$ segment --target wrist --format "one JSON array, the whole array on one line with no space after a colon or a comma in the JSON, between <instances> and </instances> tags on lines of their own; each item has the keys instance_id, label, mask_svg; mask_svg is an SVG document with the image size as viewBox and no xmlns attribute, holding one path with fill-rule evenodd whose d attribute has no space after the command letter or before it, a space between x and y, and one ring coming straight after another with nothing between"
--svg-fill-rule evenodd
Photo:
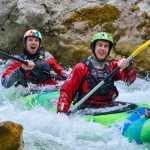
<instances>
[{"instance_id":1,"label":"wrist","mask_svg":"<svg viewBox=\"0 0 150 150\"><path fill-rule=\"evenodd\" d=\"M130 71L132 67L132 66L131 62L128 67L125 68L125 71Z\"/></svg>"}]
</instances>

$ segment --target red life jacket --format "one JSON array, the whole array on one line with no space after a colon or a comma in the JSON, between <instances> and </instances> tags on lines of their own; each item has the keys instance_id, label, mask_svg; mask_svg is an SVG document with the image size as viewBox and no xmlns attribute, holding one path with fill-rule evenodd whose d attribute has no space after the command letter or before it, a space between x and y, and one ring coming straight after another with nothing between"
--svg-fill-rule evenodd
<instances>
[{"instance_id":1,"label":"red life jacket","mask_svg":"<svg viewBox=\"0 0 150 150\"><path fill-rule=\"evenodd\" d=\"M84 97L88 93L99 83L110 74L110 66L109 62L106 62L103 70L99 70L95 68L94 67L92 63L91 64L90 59L84 59L82 62L87 66L90 73L89 76L88 76L84 78L83 79L80 85L79 89L76 94L74 102L74 104L76 103ZM107 104L111 103L118 95L118 91L115 85L114 84L114 80L111 78L103 85L89 98L84 102L84 105L88 104L92 105ZM84 84L86 84L88 85L88 89L85 93Z\"/></svg>"}]
</instances>

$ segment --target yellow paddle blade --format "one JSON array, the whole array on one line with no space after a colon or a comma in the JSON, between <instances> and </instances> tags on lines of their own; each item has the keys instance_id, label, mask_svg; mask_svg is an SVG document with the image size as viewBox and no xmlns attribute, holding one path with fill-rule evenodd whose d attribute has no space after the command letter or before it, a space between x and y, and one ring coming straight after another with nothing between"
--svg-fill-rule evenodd
<instances>
[{"instance_id":1,"label":"yellow paddle blade","mask_svg":"<svg viewBox=\"0 0 150 150\"><path fill-rule=\"evenodd\" d=\"M149 40L146 42L134 51L131 55L133 57L137 56L137 55L147 47L150 46L150 40Z\"/></svg>"}]
</instances>

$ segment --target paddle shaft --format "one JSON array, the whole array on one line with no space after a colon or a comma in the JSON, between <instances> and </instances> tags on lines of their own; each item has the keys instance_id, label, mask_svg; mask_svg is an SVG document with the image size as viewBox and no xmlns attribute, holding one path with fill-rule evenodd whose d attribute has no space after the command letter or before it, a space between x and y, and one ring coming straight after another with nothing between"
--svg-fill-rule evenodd
<instances>
[{"instance_id":1,"label":"paddle shaft","mask_svg":"<svg viewBox=\"0 0 150 150\"><path fill-rule=\"evenodd\" d=\"M5 53L0 50L0 54L4 55L5 56L10 59L15 60L26 65L28 65L28 63L21 59L10 55Z\"/></svg>"},{"instance_id":2,"label":"paddle shaft","mask_svg":"<svg viewBox=\"0 0 150 150\"><path fill-rule=\"evenodd\" d=\"M6 52L4 52L0 50L0 54L1 54L10 59L17 61L26 65L27 65L29 64L25 61L21 59L10 55L5 53ZM56 77L62 77L60 76L55 73L53 72L55 71L50 71L50 73L48 72L44 72L49 75L54 75ZM39 66L35 66L35 69L41 69L37 67Z\"/></svg>"},{"instance_id":3,"label":"paddle shaft","mask_svg":"<svg viewBox=\"0 0 150 150\"><path fill-rule=\"evenodd\" d=\"M6 52L2 52L0 49L0 54L4 55L5 56L10 59L17 61L24 64L28 66L28 63L25 61L21 59L10 55L5 53ZM41 69L37 66L35 66L35 69ZM46 74L51 75L51 73L47 72L45 72Z\"/></svg>"},{"instance_id":4,"label":"paddle shaft","mask_svg":"<svg viewBox=\"0 0 150 150\"><path fill-rule=\"evenodd\" d=\"M96 91L103 85L107 82L109 78L114 76L120 69L120 67L118 67L111 73L103 80L95 87L84 97L77 103L76 103L74 107L67 112L67 115L69 115L75 111L81 104L85 102L85 100L87 100L94 92L95 94L95 90ZM150 45L150 40L149 40L146 42L133 52L127 59L128 64L135 56L136 56L143 50Z\"/></svg>"}]
</instances>

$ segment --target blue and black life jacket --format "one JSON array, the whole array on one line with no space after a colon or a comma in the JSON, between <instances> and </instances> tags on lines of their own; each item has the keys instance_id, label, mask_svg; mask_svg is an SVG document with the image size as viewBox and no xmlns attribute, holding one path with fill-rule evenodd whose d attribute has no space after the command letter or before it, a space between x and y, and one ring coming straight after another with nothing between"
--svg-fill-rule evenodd
<instances>
[{"instance_id":1,"label":"blue and black life jacket","mask_svg":"<svg viewBox=\"0 0 150 150\"><path fill-rule=\"evenodd\" d=\"M39 49L37 53L33 55L29 54L25 49L24 52L19 55L22 59L26 60L30 60L34 62L36 65L34 69L32 70L30 70L26 71L25 76L28 74L29 74L29 78L27 80L35 84L39 83L40 82L44 82L50 79L51 78L50 73L50 72L52 69L50 65L45 61L45 52L40 50Z\"/></svg>"},{"instance_id":2,"label":"blue and black life jacket","mask_svg":"<svg viewBox=\"0 0 150 150\"><path fill-rule=\"evenodd\" d=\"M81 62L85 64L87 66L90 73L89 76L86 77L82 79L79 89L76 94L74 102L74 104L76 103L84 97L88 93L99 83L104 79L110 74L109 69L110 71L110 66L109 62L106 62L102 71L95 68L94 67L89 58L82 60ZM111 101L117 97L118 95L118 91L115 85L114 84L114 80L111 78L109 78L107 82L98 89L89 99L96 97L97 97L99 102L102 100L103 101L102 97L105 97L110 94L109 93L113 91L115 93L113 97L114 98L110 97L109 101ZM83 86L86 81L88 85L88 89L84 94L83 90ZM97 101L96 99L95 101ZM85 102L86 104L86 101Z\"/></svg>"}]
</instances>

